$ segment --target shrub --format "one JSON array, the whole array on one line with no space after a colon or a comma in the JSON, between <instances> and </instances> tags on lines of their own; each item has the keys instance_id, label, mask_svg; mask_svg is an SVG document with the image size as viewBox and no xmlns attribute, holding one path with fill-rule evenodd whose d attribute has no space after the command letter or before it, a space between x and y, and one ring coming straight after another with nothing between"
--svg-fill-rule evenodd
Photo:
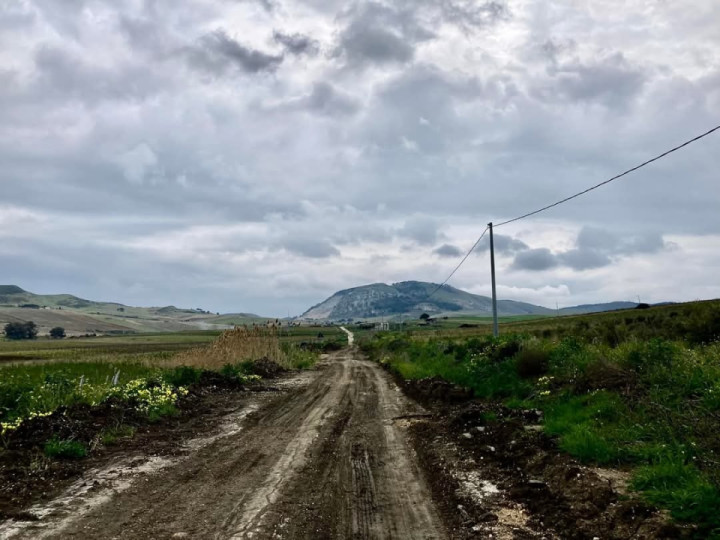
<instances>
[{"instance_id":1,"label":"shrub","mask_svg":"<svg viewBox=\"0 0 720 540\"><path fill-rule=\"evenodd\" d=\"M616 364L603 357L599 357L589 362L586 366L578 382L578 389L584 390L603 389L617 389L634 383L634 378L628 371L624 370Z\"/></svg>"},{"instance_id":2,"label":"shrub","mask_svg":"<svg viewBox=\"0 0 720 540\"><path fill-rule=\"evenodd\" d=\"M517 353L515 363L518 375L525 379L542 376L548 372L550 355L547 349L542 347L536 343L528 343Z\"/></svg>"},{"instance_id":3,"label":"shrub","mask_svg":"<svg viewBox=\"0 0 720 540\"><path fill-rule=\"evenodd\" d=\"M74 459L84 458L87 454L87 448L82 443L71 440L60 440L53 438L46 442L44 448L44 452L47 457Z\"/></svg>"},{"instance_id":4,"label":"shrub","mask_svg":"<svg viewBox=\"0 0 720 540\"><path fill-rule=\"evenodd\" d=\"M511 339L491 344L487 353L490 359L496 362L500 362L513 357L521 350L521 342L517 339Z\"/></svg>"},{"instance_id":5,"label":"shrub","mask_svg":"<svg viewBox=\"0 0 720 540\"><path fill-rule=\"evenodd\" d=\"M179 366L169 371L164 377L167 382L176 387L189 386L199 381L201 374L201 370L190 366Z\"/></svg>"},{"instance_id":6,"label":"shrub","mask_svg":"<svg viewBox=\"0 0 720 540\"><path fill-rule=\"evenodd\" d=\"M34 339L37 337L37 328L34 322L30 321L25 322L13 322L5 324L4 330L6 337L13 340Z\"/></svg>"},{"instance_id":7,"label":"shrub","mask_svg":"<svg viewBox=\"0 0 720 540\"><path fill-rule=\"evenodd\" d=\"M65 329L62 327L57 326L51 329L49 333L50 337L54 339L61 339L66 337Z\"/></svg>"}]
</instances>

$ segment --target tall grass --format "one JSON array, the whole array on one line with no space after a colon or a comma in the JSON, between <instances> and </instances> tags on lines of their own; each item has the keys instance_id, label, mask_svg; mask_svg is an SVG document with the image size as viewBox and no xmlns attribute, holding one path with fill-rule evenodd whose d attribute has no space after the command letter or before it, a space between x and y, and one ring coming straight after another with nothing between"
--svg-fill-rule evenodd
<instances>
[{"instance_id":1,"label":"tall grass","mask_svg":"<svg viewBox=\"0 0 720 540\"><path fill-rule=\"evenodd\" d=\"M234 365L250 360L256 360L266 358L273 361L286 368L291 367L288 355L281 345L280 334L276 328L257 327L237 327L231 330L224 331L216 340L206 347L198 347L179 353L163 363L165 367L190 366L208 369L219 369L227 365Z\"/></svg>"},{"instance_id":2,"label":"tall grass","mask_svg":"<svg viewBox=\"0 0 720 540\"><path fill-rule=\"evenodd\" d=\"M244 382L252 380L251 370L246 370L248 362L265 358L273 361L286 368L308 368L314 363L318 355L287 343L281 343L279 334L274 328L238 328L224 332L209 346L176 352L170 342L170 350L154 350L144 353L135 348L129 353L121 347L116 353L94 350L92 355L82 349L78 357L63 355L64 349L51 350L56 360L0 366L0 443L5 444L22 423L37 416L49 414L61 407L79 404L95 405L112 396L132 401L150 416L160 416L174 412L174 402L187 386L200 380L201 370L214 370Z\"/></svg>"}]
</instances>

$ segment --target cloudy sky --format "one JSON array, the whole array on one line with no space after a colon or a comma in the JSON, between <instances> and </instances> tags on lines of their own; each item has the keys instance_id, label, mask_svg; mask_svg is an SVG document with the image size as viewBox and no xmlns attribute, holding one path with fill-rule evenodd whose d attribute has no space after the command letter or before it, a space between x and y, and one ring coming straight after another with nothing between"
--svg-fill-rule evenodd
<instances>
[{"instance_id":1,"label":"cloudy sky","mask_svg":"<svg viewBox=\"0 0 720 540\"><path fill-rule=\"evenodd\" d=\"M223 311L251 311L269 315L298 314L340 288L410 279L441 282L489 221L499 222L586 188L720 123L720 3L714 0L568 0L552 1L395 0L391 2L315 0L0 0L0 280L40 293L68 292L88 298L140 305L177 305ZM655 301L720 297L720 133L579 200L497 230L499 296L553 307L621 299ZM485 240L450 284L482 295L490 292Z\"/></svg>"}]
</instances>

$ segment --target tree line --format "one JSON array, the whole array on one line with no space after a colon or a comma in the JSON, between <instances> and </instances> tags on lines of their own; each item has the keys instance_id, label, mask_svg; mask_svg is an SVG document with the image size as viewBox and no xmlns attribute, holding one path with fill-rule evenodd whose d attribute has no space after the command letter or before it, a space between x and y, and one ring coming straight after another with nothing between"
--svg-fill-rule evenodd
<instances>
[{"instance_id":1,"label":"tree line","mask_svg":"<svg viewBox=\"0 0 720 540\"><path fill-rule=\"evenodd\" d=\"M25 322L12 322L5 324L4 331L6 338L14 340L36 339L38 332L37 325L32 321ZM61 339L66 336L64 328L58 326L51 329L49 333L50 337L56 339Z\"/></svg>"}]
</instances>

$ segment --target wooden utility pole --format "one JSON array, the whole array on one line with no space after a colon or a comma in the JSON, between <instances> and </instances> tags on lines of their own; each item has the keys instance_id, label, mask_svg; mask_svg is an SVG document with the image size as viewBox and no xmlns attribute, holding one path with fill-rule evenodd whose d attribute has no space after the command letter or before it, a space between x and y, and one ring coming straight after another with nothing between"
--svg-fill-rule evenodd
<instances>
[{"instance_id":1,"label":"wooden utility pole","mask_svg":"<svg viewBox=\"0 0 720 540\"><path fill-rule=\"evenodd\" d=\"M498 338L499 335L496 288L495 269L494 247L493 226L491 221L488 225L490 237L491 274L492 290L493 327L493 335Z\"/></svg>"}]
</instances>

